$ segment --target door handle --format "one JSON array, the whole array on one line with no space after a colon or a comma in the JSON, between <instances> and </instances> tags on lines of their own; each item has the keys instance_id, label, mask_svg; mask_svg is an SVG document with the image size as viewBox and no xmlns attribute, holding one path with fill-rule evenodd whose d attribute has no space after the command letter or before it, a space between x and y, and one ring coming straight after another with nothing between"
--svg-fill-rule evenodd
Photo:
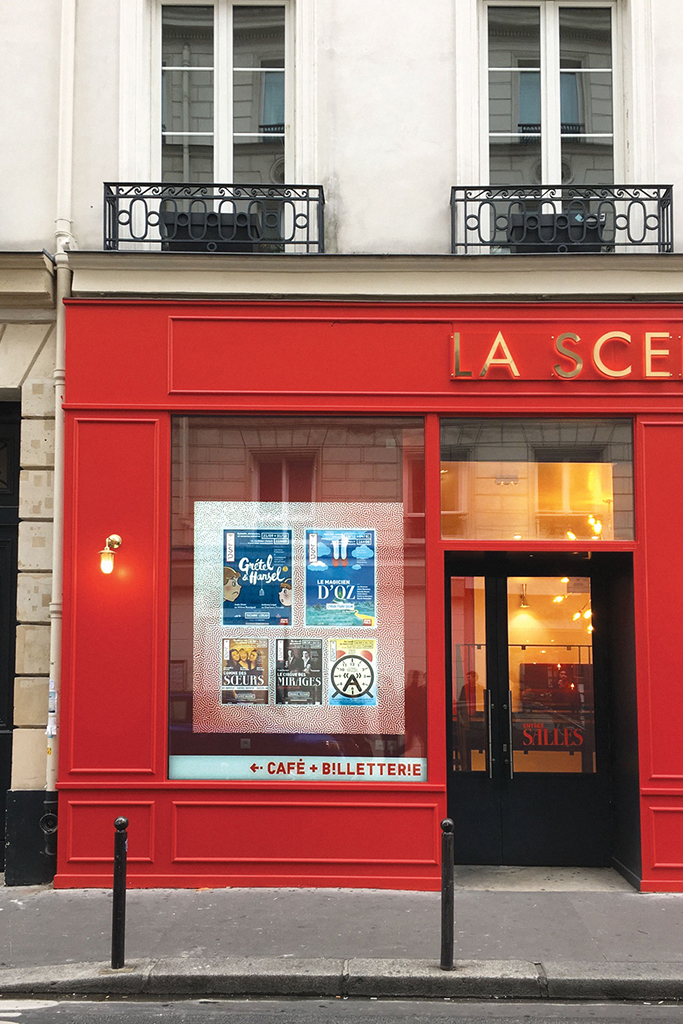
<instances>
[{"instance_id":1,"label":"door handle","mask_svg":"<svg viewBox=\"0 0 683 1024\"><path fill-rule=\"evenodd\" d=\"M513 732L512 709L512 694L511 690L508 690L508 702L507 706L508 712L508 720L509 746L508 753L509 777L514 779L514 774L513 759L514 755L513 746Z\"/></svg>"},{"instance_id":2,"label":"door handle","mask_svg":"<svg viewBox=\"0 0 683 1024\"><path fill-rule=\"evenodd\" d=\"M491 695L488 689L484 691L486 709L487 731L487 770L489 779L493 777L492 738L492 718Z\"/></svg>"}]
</instances>

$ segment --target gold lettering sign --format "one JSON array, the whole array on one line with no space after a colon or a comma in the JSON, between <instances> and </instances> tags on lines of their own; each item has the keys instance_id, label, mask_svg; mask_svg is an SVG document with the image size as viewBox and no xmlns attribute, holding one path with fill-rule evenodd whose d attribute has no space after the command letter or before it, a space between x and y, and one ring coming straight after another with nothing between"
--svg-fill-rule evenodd
<instances>
[{"instance_id":1,"label":"gold lettering sign","mask_svg":"<svg viewBox=\"0 0 683 1024\"><path fill-rule=\"evenodd\" d=\"M519 377L520 373L511 354L510 350L500 330L487 356L479 376L485 378L491 366L507 366L515 377ZM500 349L503 354L501 357L496 356L496 352Z\"/></svg>"},{"instance_id":2,"label":"gold lettering sign","mask_svg":"<svg viewBox=\"0 0 683 1024\"><path fill-rule=\"evenodd\" d=\"M683 376L681 336L662 330L644 330L638 333L617 329L608 330L598 336L586 337L571 329L542 338L542 328L533 323L526 324L523 349L518 338L522 326L516 322L508 325L507 334L517 333L517 339L506 340L502 329L494 326L488 337L482 336L480 327L475 328L476 334L471 344L466 336L455 330L450 338L450 376L452 380L497 379L511 378L537 380L556 378L561 380L592 379L647 381L652 380L680 380ZM550 355L544 372L544 352Z\"/></svg>"},{"instance_id":3,"label":"gold lettering sign","mask_svg":"<svg viewBox=\"0 0 683 1024\"><path fill-rule=\"evenodd\" d=\"M565 332L557 337L555 344L556 351L561 355L565 356L572 361L574 365L572 369L568 370L563 368L560 364L556 364L553 369L556 374L564 379L572 379L579 375L583 367L583 358L572 350L567 348L564 343L565 341L580 342L580 337L576 334L572 332Z\"/></svg>"},{"instance_id":4,"label":"gold lettering sign","mask_svg":"<svg viewBox=\"0 0 683 1024\"><path fill-rule=\"evenodd\" d=\"M603 334L596 342L593 349L593 361L596 368L602 375L612 378L620 378L630 375L632 371L631 365L621 369L615 369L608 366L604 363L602 356L602 348L608 342L614 340L618 340L630 345L632 340L630 335L619 331L613 331Z\"/></svg>"}]
</instances>

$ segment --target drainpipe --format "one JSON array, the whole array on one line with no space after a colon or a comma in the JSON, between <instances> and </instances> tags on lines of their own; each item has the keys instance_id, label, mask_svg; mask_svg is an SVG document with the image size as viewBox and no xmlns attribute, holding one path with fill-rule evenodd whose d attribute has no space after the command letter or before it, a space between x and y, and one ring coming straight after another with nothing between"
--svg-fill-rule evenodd
<instances>
[{"instance_id":1,"label":"drainpipe","mask_svg":"<svg viewBox=\"0 0 683 1024\"><path fill-rule=\"evenodd\" d=\"M57 801L59 698L61 677L63 561L64 494L64 415L63 410L65 375L65 299L71 295L71 273L67 250L76 247L72 231L72 197L76 0L62 0L61 15L59 111L58 116L57 201L55 226L56 306L56 353L53 374L55 397L54 506L53 537L52 586L49 609L50 623L50 664L46 762L46 787L43 815L40 822L45 838L45 854L54 859L57 851Z\"/></svg>"},{"instance_id":2,"label":"drainpipe","mask_svg":"<svg viewBox=\"0 0 683 1024\"><path fill-rule=\"evenodd\" d=\"M53 531L52 588L49 608L50 624L50 664L46 764L46 789L41 827L45 836L45 855L56 857L57 841L57 798L56 785L58 773L58 705L61 677L63 561L64 495L64 416L63 409L65 378L65 309L63 300L71 295L71 273L67 253L63 251L55 253L56 275L56 354L53 375L55 394L54 514Z\"/></svg>"}]
</instances>

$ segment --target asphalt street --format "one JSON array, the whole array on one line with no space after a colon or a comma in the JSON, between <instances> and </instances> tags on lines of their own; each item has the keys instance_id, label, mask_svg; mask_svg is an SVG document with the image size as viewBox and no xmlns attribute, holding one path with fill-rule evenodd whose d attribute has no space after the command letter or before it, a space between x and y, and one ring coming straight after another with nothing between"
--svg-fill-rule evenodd
<instances>
[{"instance_id":1,"label":"asphalt street","mask_svg":"<svg viewBox=\"0 0 683 1024\"><path fill-rule=\"evenodd\" d=\"M607 1024L679 1024L683 1021L683 1005L635 1003L629 1004L556 1004L452 1002L448 1000L415 1001L351 1000L223 1001L206 1000L180 1002L66 1002L30 1000L16 1001L0 1000L0 1024L120 1024L150 1024L161 1021L165 1024L308 1024L455 1024L581 1024L592 1021Z\"/></svg>"}]
</instances>

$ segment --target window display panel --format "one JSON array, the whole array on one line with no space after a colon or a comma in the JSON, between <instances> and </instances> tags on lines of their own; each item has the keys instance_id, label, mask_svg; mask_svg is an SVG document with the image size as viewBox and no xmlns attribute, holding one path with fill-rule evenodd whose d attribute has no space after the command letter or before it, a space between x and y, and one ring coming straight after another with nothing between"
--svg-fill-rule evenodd
<instances>
[{"instance_id":1,"label":"window display panel","mask_svg":"<svg viewBox=\"0 0 683 1024\"><path fill-rule=\"evenodd\" d=\"M170 739L169 776L176 779L276 779L411 782L426 781L426 704L424 598L424 441L421 421L400 419L256 419L206 416L175 418L173 437L173 478Z\"/></svg>"},{"instance_id":2,"label":"window display panel","mask_svg":"<svg viewBox=\"0 0 683 1024\"><path fill-rule=\"evenodd\" d=\"M634 539L632 444L632 429L630 420L528 419L443 419L441 427L441 535L447 539L592 541Z\"/></svg>"}]
</instances>

